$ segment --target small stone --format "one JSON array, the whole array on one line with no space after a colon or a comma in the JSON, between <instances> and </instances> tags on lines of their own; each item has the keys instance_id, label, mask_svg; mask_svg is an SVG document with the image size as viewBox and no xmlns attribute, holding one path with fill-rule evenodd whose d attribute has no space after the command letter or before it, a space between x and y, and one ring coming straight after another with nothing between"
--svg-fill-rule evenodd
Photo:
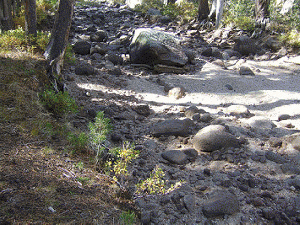
<instances>
[{"instance_id":1,"label":"small stone","mask_svg":"<svg viewBox=\"0 0 300 225\"><path fill-rule=\"evenodd\" d=\"M225 87L229 90L233 90L233 88L230 84L226 84Z\"/></svg>"},{"instance_id":2,"label":"small stone","mask_svg":"<svg viewBox=\"0 0 300 225\"><path fill-rule=\"evenodd\" d=\"M287 120L291 118L291 116L287 114L281 114L283 115L279 115L278 120L278 121Z\"/></svg>"},{"instance_id":3,"label":"small stone","mask_svg":"<svg viewBox=\"0 0 300 225\"><path fill-rule=\"evenodd\" d=\"M202 122L207 123L208 123L212 120L212 116L208 113L205 113L201 115L199 120Z\"/></svg>"},{"instance_id":4,"label":"small stone","mask_svg":"<svg viewBox=\"0 0 300 225\"><path fill-rule=\"evenodd\" d=\"M172 135L179 136L186 136L189 134L190 126L191 128L194 124L191 119L187 119L181 120L176 119L172 120L167 120L159 122L155 124L150 128L150 132L153 136L158 137L164 135L168 136Z\"/></svg>"},{"instance_id":5,"label":"small stone","mask_svg":"<svg viewBox=\"0 0 300 225\"><path fill-rule=\"evenodd\" d=\"M242 76L255 76L254 72L247 66L241 66L239 69L239 74Z\"/></svg>"},{"instance_id":6,"label":"small stone","mask_svg":"<svg viewBox=\"0 0 300 225\"><path fill-rule=\"evenodd\" d=\"M275 218L275 211L273 209L269 208L264 208L263 210L262 208L262 213L263 217L269 220L271 220Z\"/></svg>"},{"instance_id":7,"label":"small stone","mask_svg":"<svg viewBox=\"0 0 300 225\"><path fill-rule=\"evenodd\" d=\"M206 168L203 170L204 175L209 176L211 175L211 173L210 169Z\"/></svg>"},{"instance_id":8,"label":"small stone","mask_svg":"<svg viewBox=\"0 0 300 225\"><path fill-rule=\"evenodd\" d=\"M180 87L176 87L172 88L170 91L169 89L169 93L168 96L170 97L174 97L175 99L179 99L183 97L185 95L185 91L184 88Z\"/></svg>"},{"instance_id":9,"label":"small stone","mask_svg":"<svg viewBox=\"0 0 300 225\"><path fill-rule=\"evenodd\" d=\"M163 158L168 161L174 164L176 164L181 165L186 163L188 158L188 156L181 151L179 150L171 150L164 152L161 154L162 158Z\"/></svg>"},{"instance_id":10,"label":"small stone","mask_svg":"<svg viewBox=\"0 0 300 225\"><path fill-rule=\"evenodd\" d=\"M144 225L150 225L151 221L151 212L149 211L142 211L141 216L141 224Z\"/></svg>"}]
</instances>

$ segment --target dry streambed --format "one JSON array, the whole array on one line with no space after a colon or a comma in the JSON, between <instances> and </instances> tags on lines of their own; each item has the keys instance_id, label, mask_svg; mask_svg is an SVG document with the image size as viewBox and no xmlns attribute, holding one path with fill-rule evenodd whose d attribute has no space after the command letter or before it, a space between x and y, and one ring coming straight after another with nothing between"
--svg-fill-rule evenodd
<instances>
[{"instance_id":1,"label":"dry streambed","mask_svg":"<svg viewBox=\"0 0 300 225\"><path fill-rule=\"evenodd\" d=\"M93 117L96 111L102 110L111 118L114 128L109 141L110 145L119 144L123 141L136 142L136 148L140 150L140 156L128 169L130 174L127 178L126 183L135 200L136 205L141 211L141 220L143 224L295 224L300 222L300 170L299 159L300 139L299 134L300 96L299 57L282 57L275 60L263 61L244 59L217 60L202 56L197 52L192 69L184 74L154 73L147 67L137 67L126 61L120 65L107 55L98 53L104 48L97 47L98 54L77 54L77 59L80 63L65 74L70 92L84 108L81 119L75 123L79 126ZM129 35L134 27L146 27L150 25L139 16L121 7L113 7L103 4L103 8L78 8L76 12L77 24L73 38L87 40L94 29L102 29L107 31L108 46L114 46L122 35L114 35L120 32ZM148 178L157 166L165 172L165 190L172 186L176 187L163 194L149 194L149 185L144 188L144 192L136 194L136 184ZM91 71L78 71L84 67L77 66L84 62ZM126 56L126 46L115 51ZM115 26L108 26L100 22L105 19ZM120 15L130 15L130 20L120 19ZM93 18L94 25L86 22L84 18ZM102 19L100 11L106 15ZM198 48L202 48L205 43L201 43Z\"/></svg>"}]
</instances>

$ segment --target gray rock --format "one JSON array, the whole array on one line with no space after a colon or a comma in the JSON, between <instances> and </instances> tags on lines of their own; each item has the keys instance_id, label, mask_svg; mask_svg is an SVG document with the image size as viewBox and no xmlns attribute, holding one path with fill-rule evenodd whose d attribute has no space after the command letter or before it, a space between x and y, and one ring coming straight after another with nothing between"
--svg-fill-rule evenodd
<instances>
[{"instance_id":1,"label":"gray rock","mask_svg":"<svg viewBox=\"0 0 300 225\"><path fill-rule=\"evenodd\" d=\"M90 35L90 40L93 42L103 42L107 41L108 37L108 33L107 32L103 30L100 30Z\"/></svg>"},{"instance_id":2,"label":"gray rock","mask_svg":"<svg viewBox=\"0 0 300 225\"><path fill-rule=\"evenodd\" d=\"M122 65L123 63L123 59L120 55L113 52L111 52L109 51L105 56L105 60L109 60L111 62L115 65Z\"/></svg>"},{"instance_id":3,"label":"gray rock","mask_svg":"<svg viewBox=\"0 0 300 225\"><path fill-rule=\"evenodd\" d=\"M87 64L81 64L76 66L75 67L75 74L78 75L91 75L95 74L95 70L91 65Z\"/></svg>"},{"instance_id":4,"label":"gray rock","mask_svg":"<svg viewBox=\"0 0 300 225\"><path fill-rule=\"evenodd\" d=\"M73 50L75 54L79 54L84 55L90 54L91 44L89 42L85 41L77 41L73 46Z\"/></svg>"},{"instance_id":5,"label":"gray rock","mask_svg":"<svg viewBox=\"0 0 300 225\"><path fill-rule=\"evenodd\" d=\"M287 114L282 114L278 116L278 121L287 120L291 118L291 116Z\"/></svg>"},{"instance_id":6,"label":"gray rock","mask_svg":"<svg viewBox=\"0 0 300 225\"><path fill-rule=\"evenodd\" d=\"M239 69L239 74L242 76L255 76L254 72L247 66L241 66Z\"/></svg>"},{"instance_id":7,"label":"gray rock","mask_svg":"<svg viewBox=\"0 0 300 225\"><path fill-rule=\"evenodd\" d=\"M136 112L140 115L147 117L148 116L151 114L151 110L149 106L150 105L144 104L140 104L135 106L134 105L133 110Z\"/></svg>"},{"instance_id":8,"label":"gray rock","mask_svg":"<svg viewBox=\"0 0 300 225\"><path fill-rule=\"evenodd\" d=\"M168 161L174 164L178 164L181 165L187 163L188 156L186 154L179 150L168 150L170 151L166 151L161 154L162 158L163 158Z\"/></svg>"},{"instance_id":9,"label":"gray rock","mask_svg":"<svg viewBox=\"0 0 300 225\"><path fill-rule=\"evenodd\" d=\"M213 119L211 115L209 114L211 113L203 113L205 114L201 114L199 121L206 123L208 123Z\"/></svg>"},{"instance_id":10,"label":"gray rock","mask_svg":"<svg viewBox=\"0 0 300 225\"><path fill-rule=\"evenodd\" d=\"M246 120L246 122L251 128L264 129L271 129L275 127L276 125L269 119L265 117L259 116L256 116L252 117Z\"/></svg>"},{"instance_id":11,"label":"gray rock","mask_svg":"<svg viewBox=\"0 0 300 225\"><path fill-rule=\"evenodd\" d=\"M189 108L185 109L184 113L187 118L192 119L194 114L196 114L200 112L200 110L195 106L190 106Z\"/></svg>"},{"instance_id":12,"label":"gray rock","mask_svg":"<svg viewBox=\"0 0 300 225\"><path fill-rule=\"evenodd\" d=\"M273 51L277 51L280 50L281 46L282 48L282 43L278 40L276 36L270 36L270 38L269 36L265 42L265 46Z\"/></svg>"},{"instance_id":13,"label":"gray rock","mask_svg":"<svg viewBox=\"0 0 300 225\"><path fill-rule=\"evenodd\" d=\"M195 208L195 196L193 195L185 195L183 199L184 204L186 208L189 212L193 212Z\"/></svg>"},{"instance_id":14,"label":"gray rock","mask_svg":"<svg viewBox=\"0 0 300 225\"><path fill-rule=\"evenodd\" d=\"M189 157L187 158L192 161L196 159L198 155L198 152L194 149L190 148L192 149L186 149L180 150Z\"/></svg>"},{"instance_id":15,"label":"gray rock","mask_svg":"<svg viewBox=\"0 0 300 225\"><path fill-rule=\"evenodd\" d=\"M169 135L182 136L187 136L189 133L190 128L195 124L189 119L180 120L174 119L170 119L172 120L166 120L155 124L150 128L150 132L153 136L158 137L162 135L166 135L171 136Z\"/></svg>"},{"instance_id":16,"label":"gray rock","mask_svg":"<svg viewBox=\"0 0 300 225\"><path fill-rule=\"evenodd\" d=\"M288 174L295 174L299 175L300 174L300 170L299 166L292 163L285 163L280 166L280 167L283 173Z\"/></svg>"},{"instance_id":17,"label":"gray rock","mask_svg":"<svg viewBox=\"0 0 300 225\"><path fill-rule=\"evenodd\" d=\"M242 105L233 105L229 106L226 110L227 113L233 116L236 116L246 118L250 116L251 115L250 112L246 106Z\"/></svg>"},{"instance_id":18,"label":"gray rock","mask_svg":"<svg viewBox=\"0 0 300 225\"><path fill-rule=\"evenodd\" d=\"M226 214L231 215L240 211L239 203L237 197L233 194L227 191L221 190L217 190L210 194L207 201L204 204L202 210L203 214L207 217L214 217L226 215Z\"/></svg>"},{"instance_id":19,"label":"gray rock","mask_svg":"<svg viewBox=\"0 0 300 225\"><path fill-rule=\"evenodd\" d=\"M297 138L296 136L294 140L292 140L291 144L294 149L300 151L300 136L297 136Z\"/></svg>"},{"instance_id":20,"label":"gray rock","mask_svg":"<svg viewBox=\"0 0 300 225\"><path fill-rule=\"evenodd\" d=\"M286 163L287 161L286 159L277 153L275 153L271 151L267 151L265 154L265 156L268 160L281 164Z\"/></svg>"},{"instance_id":21,"label":"gray rock","mask_svg":"<svg viewBox=\"0 0 300 225\"><path fill-rule=\"evenodd\" d=\"M170 97L174 97L172 98L178 99L182 98L185 94L185 92L184 88L180 87L175 87L170 90L169 91L168 96Z\"/></svg>"},{"instance_id":22,"label":"gray rock","mask_svg":"<svg viewBox=\"0 0 300 225\"><path fill-rule=\"evenodd\" d=\"M141 28L136 30L135 31L132 41L130 45L130 58L132 63L154 65L159 64L171 66L184 66L188 62L188 58L180 44L180 39L173 35L165 32L159 31L152 29Z\"/></svg>"},{"instance_id":23,"label":"gray rock","mask_svg":"<svg viewBox=\"0 0 300 225\"><path fill-rule=\"evenodd\" d=\"M151 212L149 211L142 211L141 214L141 224L144 225L150 225L151 221Z\"/></svg>"},{"instance_id":24,"label":"gray rock","mask_svg":"<svg viewBox=\"0 0 300 225\"><path fill-rule=\"evenodd\" d=\"M261 48L256 44L254 40L247 36L241 36L235 40L235 44L233 49L238 52L242 55L246 55L247 56L251 54L255 55L256 54L262 54L263 52Z\"/></svg>"},{"instance_id":25,"label":"gray rock","mask_svg":"<svg viewBox=\"0 0 300 225\"><path fill-rule=\"evenodd\" d=\"M109 49L108 45L103 43L100 43L95 46L91 48L91 54L98 53L102 55L105 55L109 50Z\"/></svg>"},{"instance_id":26,"label":"gray rock","mask_svg":"<svg viewBox=\"0 0 300 225\"><path fill-rule=\"evenodd\" d=\"M227 132L225 127L221 125L211 125L202 129L194 136L193 141L194 148L198 151L203 151L210 152L222 149L223 148L233 147L236 148L240 146L239 140L233 135Z\"/></svg>"},{"instance_id":27,"label":"gray rock","mask_svg":"<svg viewBox=\"0 0 300 225\"><path fill-rule=\"evenodd\" d=\"M230 84L226 84L225 87L229 90L233 90L233 88Z\"/></svg>"},{"instance_id":28,"label":"gray rock","mask_svg":"<svg viewBox=\"0 0 300 225\"><path fill-rule=\"evenodd\" d=\"M290 179L287 181L288 185L295 187L297 190L300 190L300 180L298 176L297 178L291 179Z\"/></svg>"},{"instance_id":29,"label":"gray rock","mask_svg":"<svg viewBox=\"0 0 300 225\"><path fill-rule=\"evenodd\" d=\"M208 57L214 57L219 59L223 59L223 56L219 49L215 47L209 47L205 49L204 50L201 54L202 55Z\"/></svg>"}]
</instances>

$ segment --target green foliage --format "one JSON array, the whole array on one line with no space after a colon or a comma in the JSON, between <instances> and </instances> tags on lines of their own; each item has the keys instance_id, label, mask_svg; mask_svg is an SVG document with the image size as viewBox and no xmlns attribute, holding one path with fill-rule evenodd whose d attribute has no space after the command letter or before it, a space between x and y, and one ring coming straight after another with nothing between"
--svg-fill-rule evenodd
<instances>
[{"instance_id":1,"label":"green foliage","mask_svg":"<svg viewBox=\"0 0 300 225\"><path fill-rule=\"evenodd\" d=\"M74 54L72 46L69 43L66 48L66 50L64 56L64 62L71 65L75 65L76 63L76 61L75 54Z\"/></svg>"},{"instance_id":2,"label":"green foliage","mask_svg":"<svg viewBox=\"0 0 300 225\"><path fill-rule=\"evenodd\" d=\"M36 5L37 22L37 26L41 28L42 24L47 23L48 17L49 15L53 15L56 10L58 6L58 0L37 0ZM14 23L16 27L23 27L21 28L25 29L25 11L24 6L23 4L19 10L18 16L15 16L13 19Z\"/></svg>"},{"instance_id":3,"label":"green foliage","mask_svg":"<svg viewBox=\"0 0 300 225\"><path fill-rule=\"evenodd\" d=\"M287 34L283 34L279 37L279 41L280 40L284 43L288 45L293 47L300 48L300 35L299 31L295 30L292 30L286 33Z\"/></svg>"},{"instance_id":4,"label":"green foliage","mask_svg":"<svg viewBox=\"0 0 300 225\"><path fill-rule=\"evenodd\" d=\"M110 152L115 158L116 159L114 162L110 161L106 162L105 167L105 169L111 172L115 175L117 176L122 175L126 176L128 175L127 166L135 159L139 156L139 151L134 149L135 148L134 144L130 144L129 142L125 142L122 148L113 148Z\"/></svg>"},{"instance_id":5,"label":"green foliage","mask_svg":"<svg viewBox=\"0 0 300 225\"><path fill-rule=\"evenodd\" d=\"M20 26L18 29L12 30L7 31L0 33L0 46L2 50L9 50L14 49L25 50L30 52L34 52L37 50L41 52L43 52L46 48L47 44L49 40L49 33L45 32L38 31L37 33L37 37L28 37L25 32ZM31 43L35 43L34 45Z\"/></svg>"},{"instance_id":6,"label":"green foliage","mask_svg":"<svg viewBox=\"0 0 300 225\"><path fill-rule=\"evenodd\" d=\"M270 6L270 16L272 24L272 30L279 32L283 32L288 33L292 30L295 30L300 31L300 0L295 0L294 4L292 8L289 12L284 15L280 14L281 9L283 5L278 5L276 4L276 0L272 0Z\"/></svg>"},{"instance_id":7,"label":"green foliage","mask_svg":"<svg viewBox=\"0 0 300 225\"><path fill-rule=\"evenodd\" d=\"M110 119L104 117L104 111L103 113L102 111L97 113L94 123L90 122L88 126L89 130L89 136L90 146L95 153L96 151L96 160L98 160L98 157L104 149L104 148L103 144L112 128L111 124L110 123Z\"/></svg>"},{"instance_id":8,"label":"green foliage","mask_svg":"<svg viewBox=\"0 0 300 225\"><path fill-rule=\"evenodd\" d=\"M135 10L140 12L145 13L151 8L153 8L161 11L162 15L167 15L173 19L176 20L176 19L180 20L189 21L195 18L196 18L198 11L197 12L198 7L196 3L185 0L181 1L178 5L177 3L173 4L164 5L162 0L143 0L142 4L135 7Z\"/></svg>"},{"instance_id":9,"label":"green foliage","mask_svg":"<svg viewBox=\"0 0 300 225\"><path fill-rule=\"evenodd\" d=\"M76 177L77 182L78 181L83 185L87 183L90 179L87 177Z\"/></svg>"},{"instance_id":10,"label":"green foliage","mask_svg":"<svg viewBox=\"0 0 300 225\"><path fill-rule=\"evenodd\" d=\"M162 10L164 6L163 1L161 0L143 0L142 3L143 4L139 4L135 6L135 10L138 11L143 12L141 13L145 13L151 8L152 8L162 11Z\"/></svg>"},{"instance_id":11,"label":"green foliage","mask_svg":"<svg viewBox=\"0 0 300 225\"><path fill-rule=\"evenodd\" d=\"M127 212L122 212L122 214L120 216L120 224L123 225L132 225L136 223L136 217L135 213L130 211L125 211Z\"/></svg>"},{"instance_id":12,"label":"green foliage","mask_svg":"<svg viewBox=\"0 0 300 225\"><path fill-rule=\"evenodd\" d=\"M166 191L166 183L164 179L165 175L165 174L161 168L157 166L156 167L151 173L149 178L144 181L143 181L136 185L137 187L137 193L140 194L144 193L147 194L164 194Z\"/></svg>"},{"instance_id":13,"label":"green foliage","mask_svg":"<svg viewBox=\"0 0 300 225\"><path fill-rule=\"evenodd\" d=\"M68 92L60 92L56 93L53 89L48 89L43 92L40 95L41 102L44 107L52 113L56 117L61 117L65 116L69 113L75 113L78 111L78 107L74 99L73 99L69 96Z\"/></svg>"},{"instance_id":14,"label":"green foliage","mask_svg":"<svg viewBox=\"0 0 300 225\"><path fill-rule=\"evenodd\" d=\"M143 181L142 181L136 185L136 194L140 195L143 194L141 195L147 194L145 195L152 194L164 194L168 193L173 190L174 190L182 185L183 181L178 182L174 185L170 185L169 189L167 183L165 179L165 174L161 168L157 166L156 166L151 173L149 178Z\"/></svg>"},{"instance_id":15,"label":"green foliage","mask_svg":"<svg viewBox=\"0 0 300 225\"><path fill-rule=\"evenodd\" d=\"M176 4L169 4L164 6L162 10L162 14L165 15L167 15L174 19L179 18L180 18L185 21L190 21L195 18L197 17L198 11L197 6L195 3L184 0L185 1L181 1L180 4L174 3Z\"/></svg>"},{"instance_id":16,"label":"green foliage","mask_svg":"<svg viewBox=\"0 0 300 225\"><path fill-rule=\"evenodd\" d=\"M81 162L79 162L75 165L75 169L76 168L80 170L83 170L84 169L84 165L83 162L79 161Z\"/></svg>"},{"instance_id":17,"label":"green foliage","mask_svg":"<svg viewBox=\"0 0 300 225\"><path fill-rule=\"evenodd\" d=\"M236 26L241 29L248 30L254 30L255 23L254 14L254 1L250 0L240 0L242 1L236 0L231 0L226 2L227 4L225 8L224 6L224 17L223 19L225 24L229 24L233 23Z\"/></svg>"},{"instance_id":18,"label":"green foliage","mask_svg":"<svg viewBox=\"0 0 300 225\"><path fill-rule=\"evenodd\" d=\"M88 141L89 139L88 135L85 134L87 133L81 132L80 134L70 133L68 136L68 140L74 152L83 152L87 149L88 145Z\"/></svg>"}]
</instances>

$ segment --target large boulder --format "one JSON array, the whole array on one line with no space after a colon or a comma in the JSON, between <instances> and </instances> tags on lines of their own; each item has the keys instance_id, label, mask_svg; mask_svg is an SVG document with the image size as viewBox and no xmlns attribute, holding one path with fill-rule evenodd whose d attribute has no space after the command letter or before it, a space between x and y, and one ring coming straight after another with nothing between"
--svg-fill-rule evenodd
<instances>
[{"instance_id":1,"label":"large boulder","mask_svg":"<svg viewBox=\"0 0 300 225\"><path fill-rule=\"evenodd\" d=\"M238 139L233 135L228 132L227 131L225 127L221 125L211 125L202 129L197 133L193 139L193 143L194 147L197 151L211 152L225 148L232 147L236 148L240 146L240 143Z\"/></svg>"},{"instance_id":2,"label":"large boulder","mask_svg":"<svg viewBox=\"0 0 300 225\"><path fill-rule=\"evenodd\" d=\"M132 63L137 64L147 64L152 66L157 64L161 64L171 66L179 66L181 67L188 63L188 58L181 45L180 44L180 39L174 35L166 32L158 31L153 29L147 28L140 28L135 31L132 41L130 45L130 59Z\"/></svg>"}]
</instances>

